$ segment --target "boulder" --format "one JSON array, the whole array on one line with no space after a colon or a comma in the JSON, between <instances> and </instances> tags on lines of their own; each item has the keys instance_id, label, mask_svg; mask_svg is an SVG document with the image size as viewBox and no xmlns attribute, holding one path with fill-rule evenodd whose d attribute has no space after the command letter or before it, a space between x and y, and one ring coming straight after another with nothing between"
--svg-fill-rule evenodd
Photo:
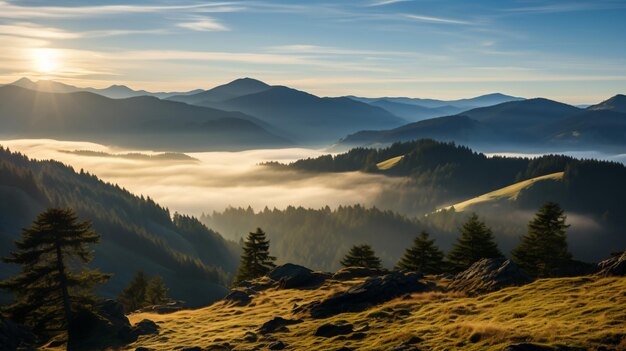
<instances>
[{"instance_id":1,"label":"boulder","mask_svg":"<svg viewBox=\"0 0 626 351\"><path fill-rule=\"evenodd\" d=\"M302 306L302 310L308 310L313 318L324 318L346 312L357 312L362 311L371 306L385 302L402 295L410 293L428 291L429 287L425 284L419 281L422 277L420 273L397 272L393 272L381 277L375 277L369 278L365 281L352 287L346 291L338 293L321 301Z\"/></svg>"},{"instance_id":2,"label":"boulder","mask_svg":"<svg viewBox=\"0 0 626 351\"><path fill-rule=\"evenodd\" d=\"M371 268L363 267L346 267L336 272L332 277L332 279L339 280L351 280L356 278L360 278L376 276L381 276L389 273L389 271L382 269Z\"/></svg>"},{"instance_id":3,"label":"boulder","mask_svg":"<svg viewBox=\"0 0 626 351\"><path fill-rule=\"evenodd\" d=\"M316 336L330 338L328 337L333 337L338 335L342 335L349 334L353 332L353 324L337 324L327 323L320 326L316 331L314 335Z\"/></svg>"},{"instance_id":4,"label":"boulder","mask_svg":"<svg viewBox=\"0 0 626 351\"><path fill-rule=\"evenodd\" d=\"M268 345L268 349L271 350L283 350L287 345L281 341L276 341Z\"/></svg>"},{"instance_id":5,"label":"boulder","mask_svg":"<svg viewBox=\"0 0 626 351\"><path fill-rule=\"evenodd\" d=\"M464 292L470 295L475 295L499 290L505 287L524 285L533 280L526 274L514 263L510 260L502 259L481 259L475 263L468 269L456 275L448 286L448 290Z\"/></svg>"},{"instance_id":6,"label":"boulder","mask_svg":"<svg viewBox=\"0 0 626 351\"><path fill-rule=\"evenodd\" d=\"M614 254L611 258L601 261L598 265L598 274L602 276L626 276L626 251Z\"/></svg>"},{"instance_id":7,"label":"boulder","mask_svg":"<svg viewBox=\"0 0 626 351\"><path fill-rule=\"evenodd\" d=\"M252 298L248 292L242 290L236 289L230 292L224 299L227 303L233 304L237 306L245 306L251 302Z\"/></svg>"},{"instance_id":8,"label":"boulder","mask_svg":"<svg viewBox=\"0 0 626 351\"><path fill-rule=\"evenodd\" d=\"M76 341L78 345L85 343L89 344L94 340L107 340L111 345L116 344L130 342L134 341L139 334L132 328L128 319L124 313L123 306L114 300L105 300L97 306L97 311L83 310L76 312L71 323L72 332L76 337Z\"/></svg>"},{"instance_id":9,"label":"boulder","mask_svg":"<svg viewBox=\"0 0 626 351\"><path fill-rule=\"evenodd\" d=\"M147 319L143 319L143 320L139 322L132 327L132 329L131 333L137 336L142 335L149 335L158 334L160 328L156 323L152 321Z\"/></svg>"},{"instance_id":10,"label":"boulder","mask_svg":"<svg viewBox=\"0 0 626 351\"><path fill-rule=\"evenodd\" d=\"M267 334L277 332L283 332L288 331L287 325L291 325L300 323L304 322L300 319L296 320L285 319L281 317L276 317L264 323L259 329L259 333L263 334Z\"/></svg>"},{"instance_id":11,"label":"boulder","mask_svg":"<svg viewBox=\"0 0 626 351\"><path fill-rule=\"evenodd\" d=\"M135 313L150 313L163 314L167 314L179 311L185 309L185 304L181 301L172 301L166 304L147 306L135 311Z\"/></svg>"},{"instance_id":12,"label":"boulder","mask_svg":"<svg viewBox=\"0 0 626 351\"><path fill-rule=\"evenodd\" d=\"M34 336L31 332L8 319L0 316L0 350L16 350L23 347L25 350L27 346L34 342Z\"/></svg>"},{"instance_id":13,"label":"boulder","mask_svg":"<svg viewBox=\"0 0 626 351\"><path fill-rule=\"evenodd\" d=\"M277 283L273 280L266 276L250 280L242 281L237 284L237 288L240 290L252 291L257 292L263 291L273 287L277 287Z\"/></svg>"},{"instance_id":14,"label":"boulder","mask_svg":"<svg viewBox=\"0 0 626 351\"><path fill-rule=\"evenodd\" d=\"M269 278L277 282L279 287L283 289L301 288L308 287L320 286L324 281L330 277L330 274L315 272L305 267L289 263L273 268L273 270L268 274Z\"/></svg>"}]
</instances>

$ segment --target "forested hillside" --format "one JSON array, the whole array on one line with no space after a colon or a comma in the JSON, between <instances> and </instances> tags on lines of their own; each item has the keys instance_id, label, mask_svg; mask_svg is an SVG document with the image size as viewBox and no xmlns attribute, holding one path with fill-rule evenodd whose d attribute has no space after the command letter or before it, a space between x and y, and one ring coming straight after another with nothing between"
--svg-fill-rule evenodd
<instances>
[{"instance_id":1,"label":"forested hillside","mask_svg":"<svg viewBox=\"0 0 626 351\"><path fill-rule=\"evenodd\" d=\"M176 214L172 218L170 212L149 198L135 196L119 186L106 183L83 171L75 172L72 168L55 161L34 161L0 147L0 250L0 255L5 256L13 247L12 241L19 237L21 228L28 227L38 213L48 207L69 207L74 209L82 219L93 221L94 228L101 236L101 243L96 246L94 265L104 272L113 273L113 278L101 289L104 296L114 297L126 285L137 270L143 270L151 274L160 274L171 289L172 298L185 300L192 305L206 304L224 295L230 274L237 268L238 246L225 240L217 233L208 229L194 218ZM12 274L14 267L2 263L0 280Z\"/></svg>"}]
</instances>

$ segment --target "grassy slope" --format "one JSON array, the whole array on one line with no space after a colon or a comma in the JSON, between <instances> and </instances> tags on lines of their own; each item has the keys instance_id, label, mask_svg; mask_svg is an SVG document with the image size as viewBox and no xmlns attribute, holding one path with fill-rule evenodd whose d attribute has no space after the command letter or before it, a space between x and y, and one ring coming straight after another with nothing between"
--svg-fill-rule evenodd
<instances>
[{"instance_id":1,"label":"grassy slope","mask_svg":"<svg viewBox=\"0 0 626 351\"><path fill-rule=\"evenodd\" d=\"M403 159L404 155L394 157L387 160L381 162L376 165L379 170L388 170L392 168L396 165L397 165L399 161Z\"/></svg>"},{"instance_id":2,"label":"grassy slope","mask_svg":"<svg viewBox=\"0 0 626 351\"><path fill-rule=\"evenodd\" d=\"M515 200L521 191L530 187L537 182L548 180L560 180L563 178L564 172L558 172L530 179L520 182L511 185L485 194L447 207L445 208L448 209L454 207L456 211L463 211L467 208L473 205L485 202L508 199Z\"/></svg>"},{"instance_id":3,"label":"grassy slope","mask_svg":"<svg viewBox=\"0 0 626 351\"><path fill-rule=\"evenodd\" d=\"M400 298L359 313L345 313L326 319L314 320L305 315L292 315L293 306L317 300L335 291L345 289L356 282L328 282L317 290L270 290L260 293L248 307L236 307L220 302L206 308L167 315L137 314L129 316L133 324L147 317L161 325L160 335L143 337L129 348L144 346L160 350L173 350L180 347L197 346L203 347L228 342L237 350L259 348L264 349L274 338L285 342L290 350L334 350L344 346L359 350L388 350L415 336L424 340L416 345L422 350L500 350L506 345L518 342L533 342L554 345L583 346L592 349L602 344L621 351L626 349L626 278L576 277L578 278L544 279L522 287L514 287L478 297L464 297L457 294L432 292L412 295L408 298ZM327 322L336 322L341 320L348 321L357 328L370 325L363 340L348 340L344 337L326 338L313 336L317 327ZM271 334L270 338L259 337L257 342L242 341L246 331L256 332L257 327L276 316L305 319L303 323L289 326L289 332Z\"/></svg>"}]
</instances>

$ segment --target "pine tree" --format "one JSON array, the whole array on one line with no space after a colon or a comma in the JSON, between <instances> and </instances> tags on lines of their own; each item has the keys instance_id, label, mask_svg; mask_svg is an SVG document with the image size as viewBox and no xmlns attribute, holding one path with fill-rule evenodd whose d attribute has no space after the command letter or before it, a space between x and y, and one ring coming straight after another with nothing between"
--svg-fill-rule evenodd
<instances>
[{"instance_id":1,"label":"pine tree","mask_svg":"<svg viewBox=\"0 0 626 351\"><path fill-rule=\"evenodd\" d=\"M444 255L434 243L434 239L429 239L429 235L427 232L423 232L414 239L412 247L407 248L404 255L397 264L396 269L415 271L427 274L438 274L443 272L444 264L443 260Z\"/></svg>"},{"instance_id":2,"label":"pine tree","mask_svg":"<svg viewBox=\"0 0 626 351\"><path fill-rule=\"evenodd\" d=\"M454 246L448 254L448 260L456 270L464 270L468 268L477 261L483 258L502 258L504 257L498 248L496 244L491 230L485 223L480 220L478 216L474 213L468 219L461 229L461 234Z\"/></svg>"},{"instance_id":3,"label":"pine tree","mask_svg":"<svg viewBox=\"0 0 626 351\"><path fill-rule=\"evenodd\" d=\"M92 260L92 252L88 245L99 242L99 235L93 231L89 222L81 222L72 209L50 208L37 216L31 227L22 231L21 238L15 242L16 250L3 260L8 263L14 263L22 266L22 272L10 279L0 282L0 287L11 291L15 297L15 302L4 309L16 321L29 326L37 333L45 333L53 331L67 331L69 342L73 341L71 323L73 314L82 310L93 310L97 301L92 292L94 286L108 280L110 275L83 267Z\"/></svg>"},{"instance_id":4,"label":"pine tree","mask_svg":"<svg viewBox=\"0 0 626 351\"><path fill-rule=\"evenodd\" d=\"M148 288L149 279L146 273L142 271L137 271L129 284L119 295L118 300L122 305L127 313L137 310L145 306L146 294L147 286Z\"/></svg>"},{"instance_id":5,"label":"pine tree","mask_svg":"<svg viewBox=\"0 0 626 351\"><path fill-rule=\"evenodd\" d=\"M569 225L565 224L566 218L564 212L559 205L553 202L546 202L539 210L533 219L528 223L528 233L522 237L520 243L512 252L512 256L515 263L519 265L523 270L532 275L538 277L550 277L558 275L560 270L571 260L572 256L568 250L566 235L566 231Z\"/></svg>"},{"instance_id":6,"label":"pine tree","mask_svg":"<svg viewBox=\"0 0 626 351\"><path fill-rule=\"evenodd\" d=\"M250 232L243 246L243 252L241 258L240 265L237 274L233 283L236 284L243 281L260 277L266 275L269 271L275 267L274 261L277 259L269 254L269 248L270 242L266 238L266 234L261 228L257 228L256 232Z\"/></svg>"},{"instance_id":7,"label":"pine tree","mask_svg":"<svg viewBox=\"0 0 626 351\"><path fill-rule=\"evenodd\" d=\"M150 280L146 288L145 295L144 305L148 306L151 305L156 305L163 304L169 301L167 295L169 291L160 275L157 275Z\"/></svg>"},{"instance_id":8,"label":"pine tree","mask_svg":"<svg viewBox=\"0 0 626 351\"><path fill-rule=\"evenodd\" d=\"M341 260L340 264L345 267L364 267L378 269L382 268L381 265L381 260L376 256L374 251L370 245L364 244L362 245L356 245L352 247L347 255Z\"/></svg>"}]
</instances>

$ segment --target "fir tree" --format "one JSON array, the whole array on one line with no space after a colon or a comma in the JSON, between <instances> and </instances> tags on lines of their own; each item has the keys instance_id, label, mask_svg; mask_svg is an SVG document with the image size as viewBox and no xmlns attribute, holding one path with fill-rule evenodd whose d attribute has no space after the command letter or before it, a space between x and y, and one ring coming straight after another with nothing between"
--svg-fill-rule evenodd
<instances>
[{"instance_id":1,"label":"fir tree","mask_svg":"<svg viewBox=\"0 0 626 351\"><path fill-rule=\"evenodd\" d=\"M147 286L148 288L149 279L145 272L141 271L137 271L129 284L119 295L118 300L122 305L127 313L137 310L145 306L146 294Z\"/></svg>"},{"instance_id":2,"label":"fir tree","mask_svg":"<svg viewBox=\"0 0 626 351\"><path fill-rule=\"evenodd\" d=\"M518 246L512 252L513 261L520 266L523 270L532 275L538 277L550 277L558 275L560 270L570 261L572 257L568 249L566 238L566 231L569 225L565 224L566 218L564 212L559 205L553 202L547 202L538 211L534 219L529 222L528 227L528 233L522 237Z\"/></svg>"},{"instance_id":3,"label":"fir tree","mask_svg":"<svg viewBox=\"0 0 626 351\"><path fill-rule=\"evenodd\" d=\"M456 270L462 271L468 268L477 261L484 258L502 258L504 257L498 248L493 236L491 229L484 224L475 213L470 216L461 229L461 234L454 246L448 254L448 260Z\"/></svg>"},{"instance_id":4,"label":"fir tree","mask_svg":"<svg viewBox=\"0 0 626 351\"><path fill-rule=\"evenodd\" d=\"M89 222L81 222L72 209L50 208L37 216L31 227L22 231L21 238L15 242L16 250L3 260L8 263L14 263L22 266L22 272L10 279L0 282L0 287L14 293L15 302L5 308L5 312L16 321L29 326L37 333L43 334L52 331L67 331L69 344L73 340L71 324L73 314L81 310L93 310L97 301L92 292L94 286L108 280L110 275L83 267L92 260L92 254L89 245L99 242L99 235L93 231Z\"/></svg>"},{"instance_id":5,"label":"fir tree","mask_svg":"<svg viewBox=\"0 0 626 351\"><path fill-rule=\"evenodd\" d=\"M434 239L429 239L429 235L427 232L423 232L414 239L412 247L407 248L404 255L396 265L396 269L416 271L426 274L438 274L443 272L444 264L443 260L444 255L434 243Z\"/></svg>"},{"instance_id":6,"label":"fir tree","mask_svg":"<svg viewBox=\"0 0 626 351\"><path fill-rule=\"evenodd\" d=\"M345 267L364 267L377 269L381 269L381 260L376 256L374 251L370 245L365 244L361 245L356 245L352 247L347 255L341 260L340 264Z\"/></svg>"},{"instance_id":7,"label":"fir tree","mask_svg":"<svg viewBox=\"0 0 626 351\"><path fill-rule=\"evenodd\" d=\"M145 295L144 303L146 306L163 304L169 301L168 296L167 298L168 290L161 276L157 275L150 280L146 288Z\"/></svg>"},{"instance_id":8,"label":"fir tree","mask_svg":"<svg viewBox=\"0 0 626 351\"><path fill-rule=\"evenodd\" d=\"M236 284L243 281L260 277L266 275L269 271L275 267L274 261L277 259L269 254L269 248L270 242L266 239L266 235L261 228L257 228L256 232L250 232L243 246L243 251L237 274L233 283Z\"/></svg>"}]
</instances>

